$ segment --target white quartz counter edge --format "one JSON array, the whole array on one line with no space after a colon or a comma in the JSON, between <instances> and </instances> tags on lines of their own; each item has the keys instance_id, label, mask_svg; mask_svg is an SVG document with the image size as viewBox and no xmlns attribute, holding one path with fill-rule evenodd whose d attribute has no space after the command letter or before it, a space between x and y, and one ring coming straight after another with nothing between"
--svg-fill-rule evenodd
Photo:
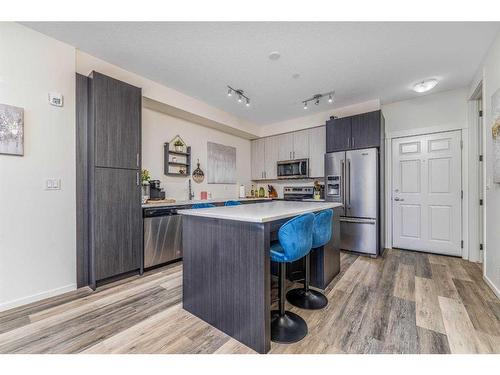
<instances>
[{"instance_id":1,"label":"white quartz counter edge","mask_svg":"<svg viewBox=\"0 0 500 375\"><path fill-rule=\"evenodd\" d=\"M250 222L263 223L293 217L302 214L320 211L326 209L340 207L342 203L326 202L303 202L281 201L276 201L272 202L258 203L255 204L225 207L220 207L201 209L193 209L179 210L178 213L184 215L219 219Z\"/></svg>"},{"instance_id":2,"label":"white quartz counter edge","mask_svg":"<svg viewBox=\"0 0 500 375\"><path fill-rule=\"evenodd\" d=\"M227 198L225 199L216 199L204 200L178 201L170 203L152 203L142 204L142 208L156 208L172 206L176 206L191 205L199 203L221 203L225 202L229 200L244 201L252 201L269 200L273 200L270 198Z\"/></svg>"}]
</instances>

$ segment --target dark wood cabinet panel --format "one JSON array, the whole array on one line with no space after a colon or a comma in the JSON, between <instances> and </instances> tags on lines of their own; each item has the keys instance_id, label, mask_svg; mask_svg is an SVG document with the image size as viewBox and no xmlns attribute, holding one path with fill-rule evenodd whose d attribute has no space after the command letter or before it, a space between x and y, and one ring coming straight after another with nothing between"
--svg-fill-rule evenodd
<instances>
[{"instance_id":1,"label":"dark wood cabinet panel","mask_svg":"<svg viewBox=\"0 0 500 375\"><path fill-rule=\"evenodd\" d=\"M93 210L93 249L95 268L95 279L100 280L141 268L142 252L142 219L141 194L138 171L134 170L103 168L96 167L94 172L95 184Z\"/></svg>"},{"instance_id":2,"label":"dark wood cabinet panel","mask_svg":"<svg viewBox=\"0 0 500 375\"><path fill-rule=\"evenodd\" d=\"M91 85L95 142L94 148L95 154L95 165L101 167L124 168L134 169L139 168L140 164L141 115L142 99L141 89L93 71L91 76L92 80Z\"/></svg>"},{"instance_id":3,"label":"dark wood cabinet panel","mask_svg":"<svg viewBox=\"0 0 500 375\"><path fill-rule=\"evenodd\" d=\"M89 215L88 183L89 179L88 172L88 117L88 77L76 73L76 227L77 265L77 288L89 285L89 243L88 239L89 229Z\"/></svg>"},{"instance_id":4,"label":"dark wood cabinet panel","mask_svg":"<svg viewBox=\"0 0 500 375\"><path fill-rule=\"evenodd\" d=\"M326 150L328 152L332 152L346 150L350 148L351 128L351 117L344 118L334 119L327 121L326 126L327 139Z\"/></svg>"},{"instance_id":5,"label":"dark wood cabinet panel","mask_svg":"<svg viewBox=\"0 0 500 375\"><path fill-rule=\"evenodd\" d=\"M374 111L354 116L352 116L351 129L351 149L359 149L373 147L380 147L381 137L381 111Z\"/></svg>"}]
</instances>

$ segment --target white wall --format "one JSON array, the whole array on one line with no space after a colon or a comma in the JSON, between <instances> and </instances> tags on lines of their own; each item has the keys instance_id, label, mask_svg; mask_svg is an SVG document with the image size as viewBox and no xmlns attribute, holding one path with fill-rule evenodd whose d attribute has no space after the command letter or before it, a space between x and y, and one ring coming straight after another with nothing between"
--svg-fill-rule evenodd
<instances>
[{"instance_id":1,"label":"white wall","mask_svg":"<svg viewBox=\"0 0 500 375\"><path fill-rule=\"evenodd\" d=\"M500 33L488 53L483 66L483 94L484 116L484 134L483 139L485 139L485 161L486 191L485 202L486 220L485 227L486 235L484 261L486 281L493 287L500 299L500 231L498 227L500 220L500 184L496 184L492 182L493 170L493 145L491 133L491 128L493 123L491 97L500 87Z\"/></svg>"},{"instance_id":2,"label":"white wall","mask_svg":"<svg viewBox=\"0 0 500 375\"><path fill-rule=\"evenodd\" d=\"M386 134L393 133L403 133L409 130L425 128L430 130L435 127L455 129L453 128L467 128L467 88L423 95L413 99L382 105L382 111L385 118L385 127Z\"/></svg>"},{"instance_id":3,"label":"white wall","mask_svg":"<svg viewBox=\"0 0 500 375\"><path fill-rule=\"evenodd\" d=\"M160 179L166 191L166 196L181 200L188 200L188 178L182 177L165 176L163 172L163 144L179 134L187 144L191 147L193 168L196 168L196 159L200 160L200 167L205 173L205 180L200 184L192 182L193 191L196 199L200 199L200 191L207 191L211 193L213 198L238 198L239 184L245 184L249 192L250 182L250 142L251 141L198 125L148 109L143 108L142 137L142 166L150 171L152 179ZM237 151L237 184L207 184L207 145L208 141L235 147Z\"/></svg>"},{"instance_id":4,"label":"white wall","mask_svg":"<svg viewBox=\"0 0 500 375\"><path fill-rule=\"evenodd\" d=\"M324 125L331 116L344 117L368 112L378 110L380 109L380 101L377 99L352 105L336 108L329 110L311 114L305 114L304 116L288 120L261 126L258 133L259 137L264 137L314 127ZM308 112L305 109L304 112Z\"/></svg>"},{"instance_id":5,"label":"white wall","mask_svg":"<svg viewBox=\"0 0 500 375\"><path fill-rule=\"evenodd\" d=\"M76 284L75 201L75 49L15 23L0 23L0 48L2 56L0 60L0 103L23 107L25 112L25 153L24 157L0 155L0 310L19 305L74 289ZM49 90L64 94L64 108L49 106L47 97ZM45 178L61 178L63 188L58 191L45 191L44 186Z\"/></svg>"}]
</instances>

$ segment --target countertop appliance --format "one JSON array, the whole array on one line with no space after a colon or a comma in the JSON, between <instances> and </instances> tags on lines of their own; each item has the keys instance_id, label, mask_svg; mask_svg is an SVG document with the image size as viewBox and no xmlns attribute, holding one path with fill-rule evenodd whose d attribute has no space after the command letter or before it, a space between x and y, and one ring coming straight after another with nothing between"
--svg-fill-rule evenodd
<instances>
[{"instance_id":1,"label":"countertop appliance","mask_svg":"<svg viewBox=\"0 0 500 375\"><path fill-rule=\"evenodd\" d=\"M144 225L144 268L148 268L176 260L182 258L182 230L181 215L177 214L177 209L182 209L189 208L189 206L178 206L174 207L169 207L147 208L143 209Z\"/></svg>"},{"instance_id":2,"label":"countertop appliance","mask_svg":"<svg viewBox=\"0 0 500 375\"><path fill-rule=\"evenodd\" d=\"M309 178L309 159L296 159L298 160L277 161L277 175L278 179L292 179Z\"/></svg>"},{"instance_id":3,"label":"countertop appliance","mask_svg":"<svg viewBox=\"0 0 500 375\"><path fill-rule=\"evenodd\" d=\"M160 200L165 199L165 191L160 186L160 180L151 180L150 183L150 199L153 200Z\"/></svg>"},{"instance_id":4,"label":"countertop appliance","mask_svg":"<svg viewBox=\"0 0 500 375\"><path fill-rule=\"evenodd\" d=\"M379 148L374 148L326 153L325 158L325 200L343 203L343 211L340 219L341 233L341 249L374 255L378 255L380 247L380 213Z\"/></svg>"},{"instance_id":5,"label":"countertop appliance","mask_svg":"<svg viewBox=\"0 0 500 375\"><path fill-rule=\"evenodd\" d=\"M291 201L301 201L305 199L312 199L314 194L314 188L311 186L293 186L289 187L284 187L284 200Z\"/></svg>"}]
</instances>

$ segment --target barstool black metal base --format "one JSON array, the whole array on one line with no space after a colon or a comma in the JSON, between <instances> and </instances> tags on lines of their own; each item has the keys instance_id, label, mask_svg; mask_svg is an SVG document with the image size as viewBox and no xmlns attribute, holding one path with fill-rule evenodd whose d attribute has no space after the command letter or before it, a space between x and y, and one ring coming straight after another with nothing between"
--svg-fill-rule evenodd
<instances>
[{"instance_id":1,"label":"barstool black metal base","mask_svg":"<svg viewBox=\"0 0 500 375\"><path fill-rule=\"evenodd\" d=\"M301 317L294 313L287 310L283 316L278 310L273 310L271 313L271 341L285 344L294 343L300 341L308 334L308 328L306 322Z\"/></svg>"},{"instance_id":2,"label":"barstool black metal base","mask_svg":"<svg viewBox=\"0 0 500 375\"><path fill-rule=\"evenodd\" d=\"M287 293L286 298L288 302L297 307L304 309L313 310L317 310L326 307L328 303L328 299L322 293L315 290L310 289L306 290L303 288L297 288L291 290Z\"/></svg>"}]
</instances>

